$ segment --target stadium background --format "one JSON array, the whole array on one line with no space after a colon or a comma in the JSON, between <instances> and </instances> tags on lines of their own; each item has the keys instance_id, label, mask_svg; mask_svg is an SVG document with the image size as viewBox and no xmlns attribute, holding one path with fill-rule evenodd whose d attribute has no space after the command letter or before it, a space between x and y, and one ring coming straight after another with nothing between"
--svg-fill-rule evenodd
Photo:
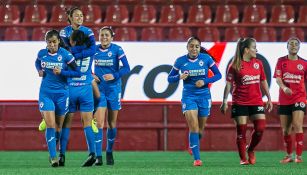
<instances>
[{"instance_id":1,"label":"stadium background","mask_svg":"<svg viewBox=\"0 0 307 175\"><path fill-rule=\"evenodd\" d=\"M255 37L258 42L284 42L291 36L296 36L305 41L307 1L303 0L257 0L253 1L241 0L216 1L210 0L175 0L171 1L163 0L120 0L116 1L106 0L79 1L73 0L62 1L48 0L12 0L10 1L1 1L0 14L0 31L1 45L11 43L10 41L24 41L25 46L30 41L42 41L46 30L53 28L59 29L67 25L66 20L61 18L63 7L74 5L82 6L85 16L85 25L93 28L97 38L97 30L101 27L107 25L113 26L116 34L115 41L127 43L131 41L168 42L185 42L190 35L199 35L203 42L231 42L236 41L238 37L251 36ZM148 151L165 150L185 150L188 144L186 123L182 115L179 101L171 101L153 97L147 100L140 101L136 100L123 100L123 108L120 113L118 125L119 130L117 142L115 146L115 150L144 150ZM0 150L46 150L44 134L37 131L37 127L40 121L40 115L37 109L37 102L30 99L7 99L0 96ZM235 150L235 128L230 118L221 116L219 111L220 101L213 102L212 116L209 120L205 135L205 139L201 145L202 150ZM262 150L283 150L282 136L278 118L276 114L276 105L274 111L268 115L268 124L263 140L257 149ZM84 150L86 147L80 121L80 116L75 116L71 140L68 146L70 150ZM25 67L21 70L14 70L14 64L19 64L18 61L8 67L11 71L1 72L1 79L19 82L23 79L23 72L34 71L34 67ZM23 86L21 85L3 93L15 95ZM8 55L2 55L0 59L18 59ZM23 58L34 64L35 55L31 57ZM5 90L13 84L7 83L0 84ZM285 42L278 52L286 53ZM172 52L173 58L180 55L176 52ZM14 78L10 77L12 72L18 76ZM4 53L4 47L0 47L0 53ZM142 54L142 47L137 49ZM30 51L36 54L38 50ZM34 82L25 82L31 85ZM307 125L305 120L305 130Z\"/></svg>"}]
</instances>

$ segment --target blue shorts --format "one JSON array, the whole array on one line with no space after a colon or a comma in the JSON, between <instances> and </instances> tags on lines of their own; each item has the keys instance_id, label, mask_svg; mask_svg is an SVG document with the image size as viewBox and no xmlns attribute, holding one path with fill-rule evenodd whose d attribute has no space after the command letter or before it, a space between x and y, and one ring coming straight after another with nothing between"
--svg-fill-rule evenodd
<instances>
[{"instance_id":1,"label":"blue shorts","mask_svg":"<svg viewBox=\"0 0 307 175\"><path fill-rule=\"evenodd\" d=\"M69 112L73 113L79 110L81 112L93 112L94 108L94 103L92 85L90 84L82 86L69 86L69 95L70 99L69 106Z\"/></svg>"},{"instance_id":2,"label":"blue shorts","mask_svg":"<svg viewBox=\"0 0 307 175\"><path fill-rule=\"evenodd\" d=\"M62 90L57 92L55 91L47 91L41 90L39 94L39 99L38 103L39 105L39 109L41 112L46 111L55 111L55 115L58 116L66 116L64 115L68 112L69 102L69 93L68 89L66 90Z\"/></svg>"},{"instance_id":3,"label":"blue shorts","mask_svg":"<svg viewBox=\"0 0 307 175\"><path fill-rule=\"evenodd\" d=\"M210 115L211 103L211 99L204 99L206 98L198 99L188 98L184 98L181 100L182 104L182 112L184 113L189 110L198 110L198 116L201 117L208 117Z\"/></svg>"},{"instance_id":4,"label":"blue shorts","mask_svg":"<svg viewBox=\"0 0 307 175\"><path fill-rule=\"evenodd\" d=\"M105 107L112 110L120 110L121 108L121 83L119 82L114 85L106 87L108 88L103 87L99 87L100 93L100 99L96 107Z\"/></svg>"}]
</instances>

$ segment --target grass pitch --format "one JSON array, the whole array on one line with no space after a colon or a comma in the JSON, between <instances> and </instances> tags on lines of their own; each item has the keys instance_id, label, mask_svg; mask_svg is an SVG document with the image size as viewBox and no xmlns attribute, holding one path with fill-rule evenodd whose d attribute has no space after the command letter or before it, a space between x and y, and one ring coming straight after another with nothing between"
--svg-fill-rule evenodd
<instances>
[{"instance_id":1,"label":"grass pitch","mask_svg":"<svg viewBox=\"0 0 307 175\"><path fill-rule=\"evenodd\" d=\"M85 175L90 174L109 175L113 174L120 175L177 175L198 175L202 174L223 175L277 175L302 175L307 173L307 156L303 155L303 158L306 162L299 164L294 163L284 164L280 164L279 160L283 158L284 154L283 152L256 152L257 161L255 165L251 165L245 166L239 165L239 158L237 152L201 152L201 157L204 164L202 167L192 167L193 159L187 152L114 152L115 166L109 166L105 165L105 156L104 159L104 165L100 167L90 167L84 168L80 167L87 156L87 152L68 152L66 155L66 162L65 167L52 168L49 164L48 159L48 152L35 152L0 152L0 175L11 175L15 174L28 175L58 175L63 174L67 175L71 174L76 175Z\"/></svg>"}]
</instances>

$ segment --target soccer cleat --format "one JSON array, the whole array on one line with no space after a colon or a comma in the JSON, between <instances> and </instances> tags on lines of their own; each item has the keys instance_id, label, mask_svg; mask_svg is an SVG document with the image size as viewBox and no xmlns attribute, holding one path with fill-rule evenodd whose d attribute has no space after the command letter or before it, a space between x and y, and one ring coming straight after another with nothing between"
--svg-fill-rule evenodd
<instances>
[{"instance_id":1,"label":"soccer cleat","mask_svg":"<svg viewBox=\"0 0 307 175\"><path fill-rule=\"evenodd\" d=\"M94 153L90 153L88 157L82 165L82 167L89 167L93 165L95 163L96 159L95 154Z\"/></svg>"},{"instance_id":2,"label":"soccer cleat","mask_svg":"<svg viewBox=\"0 0 307 175\"><path fill-rule=\"evenodd\" d=\"M193 166L202 166L202 164L203 164L201 160L194 160Z\"/></svg>"},{"instance_id":3,"label":"soccer cleat","mask_svg":"<svg viewBox=\"0 0 307 175\"><path fill-rule=\"evenodd\" d=\"M46 123L44 119L42 119L41 123L39 125L38 129L41 133L42 132L46 130Z\"/></svg>"},{"instance_id":4,"label":"soccer cleat","mask_svg":"<svg viewBox=\"0 0 307 175\"><path fill-rule=\"evenodd\" d=\"M106 164L109 165L114 165L113 152L106 152Z\"/></svg>"},{"instance_id":5,"label":"soccer cleat","mask_svg":"<svg viewBox=\"0 0 307 175\"><path fill-rule=\"evenodd\" d=\"M300 156L296 156L295 161L295 163L303 163L302 157Z\"/></svg>"},{"instance_id":6,"label":"soccer cleat","mask_svg":"<svg viewBox=\"0 0 307 175\"><path fill-rule=\"evenodd\" d=\"M192 157L193 153L192 150L189 146L188 148L188 152Z\"/></svg>"},{"instance_id":7,"label":"soccer cleat","mask_svg":"<svg viewBox=\"0 0 307 175\"><path fill-rule=\"evenodd\" d=\"M240 160L240 165L249 165L249 162L246 160Z\"/></svg>"},{"instance_id":8,"label":"soccer cleat","mask_svg":"<svg viewBox=\"0 0 307 175\"><path fill-rule=\"evenodd\" d=\"M96 123L97 123L95 119L92 119L91 126L94 133L98 133L99 131L96 125Z\"/></svg>"},{"instance_id":9,"label":"soccer cleat","mask_svg":"<svg viewBox=\"0 0 307 175\"><path fill-rule=\"evenodd\" d=\"M256 159L254 151L248 151L248 158L249 156L248 160L249 164L253 164L252 165L256 163Z\"/></svg>"},{"instance_id":10,"label":"soccer cleat","mask_svg":"<svg viewBox=\"0 0 307 175\"><path fill-rule=\"evenodd\" d=\"M281 161L280 159L280 163L284 164L288 163L293 162L292 156L290 155L286 155Z\"/></svg>"},{"instance_id":11,"label":"soccer cleat","mask_svg":"<svg viewBox=\"0 0 307 175\"><path fill-rule=\"evenodd\" d=\"M61 154L59 156L59 166L65 166L65 155Z\"/></svg>"},{"instance_id":12,"label":"soccer cleat","mask_svg":"<svg viewBox=\"0 0 307 175\"><path fill-rule=\"evenodd\" d=\"M54 159L49 159L50 163L52 167L58 167L59 166L59 162L58 162L57 158L52 158Z\"/></svg>"},{"instance_id":13,"label":"soccer cleat","mask_svg":"<svg viewBox=\"0 0 307 175\"><path fill-rule=\"evenodd\" d=\"M103 165L102 156L97 156L96 159L95 165L98 166L102 166Z\"/></svg>"}]
</instances>

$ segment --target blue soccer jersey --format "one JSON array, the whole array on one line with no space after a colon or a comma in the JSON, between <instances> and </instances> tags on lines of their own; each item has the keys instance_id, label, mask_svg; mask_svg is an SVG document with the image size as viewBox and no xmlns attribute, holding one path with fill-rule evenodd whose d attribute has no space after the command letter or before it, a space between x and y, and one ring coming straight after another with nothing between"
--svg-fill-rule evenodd
<instances>
[{"instance_id":1,"label":"blue soccer jersey","mask_svg":"<svg viewBox=\"0 0 307 175\"><path fill-rule=\"evenodd\" d=\"M69 39L71 35L72 34L74 29L73 30L72 26L68 26L66 27L60 31L60 35L61 37L64 41L66 45L66 46L70 46ZM89 28L84 26L81 26L77 29L79 30L83 32L84 32L85 36L89 37L89 38L94 36L94 35L93 31Z\"/></svg>"},{"instance_id":2,"label":"blue soccer jersey","mask_svg":"<svg viewBox=\"0 0 307 175\"><path fill-rule=\"evenodd\" d=\"M92 84L91 83L93 79L92 74L92 66L93 58L91 57L87 57L85 58L76 60L77 68L81 72L81 76L80 77L76 77L68 78L69 85L72 86L80 86Z\"/></svg>"},{"instance_id":3,"label":"blue soccer jersey","mask_svg":"<svg viewBox=\"0 0 307 175\"><path fill-rule=\"evenodd\" d=\"M210 99L211 95L207 83L205 86L201 87L200 88L195 85L196 81L201 80L208 78L208 71L211 67L215 65L215 63L211 57L209 55L200 53L197 59L193 60L189 59L187 55L182 56L178 58L177 59L174 65L174 70L180 70L182 74L183 73L188 73L189 75L187 79L183 81L183 91L182 96L185 97L198 97Z\"/></svg>"},{"instance_id":4,"label":"blue soccer jersey","mask_svg":"<svg viewBox=\"0 0 307 175\"><path fill-rule=\"evenodd\" d=\"M94 56L95 72L96 76L98 76L101 81L101 84L106 85L118 84L116 83L122 80L120 78L122 74L128 73L130 69L130 67L128 71L121 72L119 63L121 59L122 58L126 57L124 52L122 48L119 46L115 44L111 43L110 47L106 49L101 49L101 45L97 45L96 52ZM115 79L111 81L105 81L102 76L106 74L113 74L113 75Z\"/></svg>"},{"instance_id":5,"label":"blue soccer jersey","mask_svg":"<svg viewBox=\"0 0 307 175\"><path fill-rule=\"evenodd\" d=\"M53 74L53 70L56 66L57 67L63 70L67 70L68 66L67 65L74 61L74 58L72 54L63 48L59 48L58 52L53 54L49 53L48 53L47 49L43 49L39 51L38 55L37 60L40 61L41 68L44 72L44 76L42 79L41 85L41 89L48 90L60 90L67 89L67 78L63 76Z\"/></svg>"}]
</instances>

